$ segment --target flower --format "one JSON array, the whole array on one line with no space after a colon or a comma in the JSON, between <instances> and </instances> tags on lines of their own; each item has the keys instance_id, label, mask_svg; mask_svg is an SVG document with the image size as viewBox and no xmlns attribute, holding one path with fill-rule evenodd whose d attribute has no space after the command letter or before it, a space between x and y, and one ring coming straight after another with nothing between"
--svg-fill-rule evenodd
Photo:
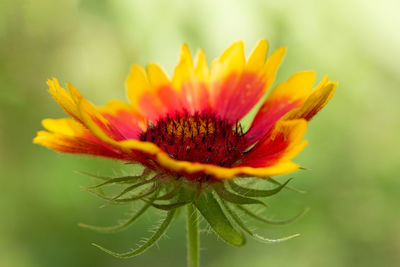
<instances>
[{"instance_id":1,"label":"flower","mask_svg":"<svg viewBox=\"0 0 400 267\"><path fill-rule=\"evenodd\" d=\"M114 232L127 228L151 206L169 212L154 234L137 248L124 253L116 253L95 244L99 248L113 256L125 258L135 256L145 251L161 238L174 218L178 209L187 205L189 266L198 266L199 252L197 209L221 239L234 246L241 246L246 242L242 231L258 241L268 243L286 240L298 235L277 239L268 239L252 232L241 219L240 213L263 222L273 224L283 224L301 216L304 212L287 221L272 221L259 216L244 206L253 204L266 205L256 198L272 196L285 187L290 180L281 183L269 177L294 171L300 167L291 161L307 144L302 139L309 121L322 109L332 96L336 87L336 82L329 82L327 75L314 89L315 73L311 71L299 72L274 88L262 104L250 126L245 129L240 122L263 97L272 84L286 49L282 47L273 52L266 60L267 42L261 39L246 61L243 42L234 43L208 67L203 50L199 50L194 63L188 47L184 44L171 80L157 64L149 64L145 70L134 64L126 81L127 94L130 104L112 99L105 107L96 107L83 97L71 84L67 83L68 92L60 86L56 78L48 81L49 89L52 96L71 118L46 119L41 122L47 131L39 131L33 142L52 148L60 152L95 155L116 159L131 163L140 163L145 167L142 175L111 178L94 176L105 181L88 189L93 193L113 204L128 203L142 199L145 203L127 222L110 227L102 227L80 224L84 227L103 232ZM233 177L269 178L260 179L279 185L272 189L253 189L236 183ZM113 198L92 190L110 184L127 186Z\"/></svg>"},{"instance_id":2,"label":"flower","mask_svg":"<svg viewBox=\"0 0 400 267\"><path fill-rule=\"evenodd\" d=\"M214 181L231 179L237 176L268 177L295 171L300 166L290 161L306 146L306 141L301 141L309 121L329 101L335 90L336 82L329 82L328 75L313 89L316 74L312 71L299 72L293 75L286 81L276 86L262 104L249 128L245 130L239 121L262 99L273 82L278 68L286 50L285 46L277 49L266 60L268 41L260 40L246 61L244 53L244 44L240 41L233 44L208 66L203 50L199 50L194 63L187 45L182 46L179 61L170 79L157 64L149 64L145 70L134 64L126 81L126 89L130 104L113 99L103 107L96 107L87 100L68 82L68 92L59 85L57 79L48 80L49 90L52 96L71 118L46 119L41 122L47 131L39 131L33 142L61 152L93 155L113 158L129 162L138 162L151 170L171 176L183 176L189 180L200 181L210 180Z\"/></svg>"}]
</instances>

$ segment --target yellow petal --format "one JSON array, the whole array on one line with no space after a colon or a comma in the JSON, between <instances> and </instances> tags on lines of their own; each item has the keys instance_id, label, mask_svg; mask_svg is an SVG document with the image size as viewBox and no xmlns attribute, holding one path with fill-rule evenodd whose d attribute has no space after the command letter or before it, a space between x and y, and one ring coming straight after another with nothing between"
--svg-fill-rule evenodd
<instances>
[{"instance_id":1,"label":"yellow petal","mask_svg":"<svg viewBox=\"0 0 400 267\"><path fill-rule=\"evenodd\" d=\"M69 82L67 83L67 87L71 96L71 97L75 103L78 103L83 97L81 93Z\"/></svg>"},{"instance_id":2,"label":"yellow petal","mask_svg":"<svg viewBox=\"0 0 400 267\"><path fill-rule=\"evenodd\" d=\"M275 79L276 74L279 66L284 56L286 51L286 47L281 47L274 51L271 55L267 60L266 64L265 64L263 72L267 80L266 87L266 91L271 86Z\"/></svg>"},{"instance_id":3,"label":"yellow petal","mask_svg":"<svg viewBox=\"0 0 400 267\"><path fill-rule=\"evenodd\" d=\"M246 66L246 70L250 72L256 72L258 71L264 66L267 54L268 48L268 44L266 40L260 40L252 52L249 58Z\"/></svg>"},{"instance_id":4,"label":"yellow petal","mask_svg":"<svg viewBox=\"0 0 400 267\"><path fill-rule=\"evenodd\" d=\"M266 102L277 101L284 97L295 100L302 100L303 103L311 92L312 89L315 82L316 76L314 71L306 71L293 74L287 81L277 85L268 97Z\"/></svg>"},{"instance_id":5,"label":"yellow petal","mask_svg":"<svg viewBox=\"0 0 400 267\"><path fill-rule=\"evenodd\" d=\"M311 120L329 101L333 95L337 86L337 82L330 82L316 90L314 90L301 107L297 109L292 111L284 117L288 120L303 118L307 120Z\"/></svg>"},{"instance_id":6,"label":"yellow petal","mask_svg":"<svg viewBox=\"0 0 400 267\"><path fill-rule=\"evenodd\" d=\"M191 79L193 75L193 63L191 54L189 49L187 45L183 44L181 48L180 57L177 65L174 71L172 82L173 86L179 91L180 91L183 84Z\"/></svg>"},{"instance_id":7,"label":"yellow petal","mask_svg":"<svg viewBox=\"0 0 400 267\"><path fill-rule=\"evenodd\" d=\"M145 72L141 66L135 64L131 68L130 74L128 76L125 84L128 98L130 101L135 110L139 111L139 102L142 95L147 92L152 91L152 87L151 87Z\"/></svg>"},{"instance_id":8,"label":"yellow petal","mask_svg":"<svg viewBox=\"0 0 400 267\"><path fill-rule=\"evenodd\" d=\"M169 78L167 76L160 66L156 64L149 64L147 67L147 71L148 79L151 85L154 89L152 90L156 90L161 87L165 85L170 84Z\"/></svg>"},{"instance_id":9,"label":"yellow petal","mask_svg":"<svg viewBox=\"0 0 400 267\"><path fill-rule=\"evenodd\" d=\"M58 133L69 136L75 136L80 135L86 131L88 130L82 125L82 124L71 118L63 118L59 119L46 119L42 120L42 124L44 128L51 132L56 133Z\"/></svg>"},{"instance_id":10,"label":"yellow petal","mask_svg":"<svg viewBox=\"0 0 400 267\"><path fill-rule=\"evenodd\" d=\"M209 78L209 71L208 66L204 52L202 49L199 49L196 56L196 61L195 59L196 65L194 70L196 76L200 82L205 82L203 83L208 84Z\"/></svg>"},{"instance_id":11,"label":"yellow petal","mask_svg":"<svg viewBox=\"0 0 400 267\"><path fill-rule=\"evenodd\" d=\"M217 61L217 63L212 66L211 74L217 77L221 75L224 76L231 73L237 73L242 71L245 64L244 45L243 41L239 41L232 44L229 48L225 50Z\"/></svg>"},{"instance_id":12,"label":"yellow petal","mask_svg":"<svg viewBox=\"0 0 400 267\"><path fill-rule=\"evenodd\" d=\"M55 144L59 142L58 138L52 133L45 131L39 131L36 136L33 140L34 143L37 144L51 148L57 150L55 147Z\"/></svg>"},{"instance_id":13,"label":"yellow petal","mask_svg":"<svg viewBox=\"0 0 400 267\"><path fill-rule=\"evenodd\" d=\"M55 78L51 79L53 80L48 79L47 83L49 87L49 91L52 96L55 100L64 110L67 113L75 118L79 119L80 117L77 105L74 99L75 98L81 97L80 95L74 87L72 90L74 94L74 98L63 88L60 86L58 80ZM73 86L68 86L71 87Z\"/></svg>"},{"instance_id":14,"label":"yellow petal","mask_svg":"<svg viewBox=\"0 0 400 267\"><path fill-rule=\"evenodd\" d=\"M79 108L82 115L83 122L84 122L86 127L98 138L102 141L128 154L129 155L134 154L138 151L144 152L150 154L154 154L159 152L159 148L155 144L148 142L143 142L138 140L128 139L130 140L117 141L111 137L108 133L109 128L110 124L96 109L91 103L83 99L79 104ZM101 123L102 127L98 124Z\"/></svg>"},{"instance_id":15,"label":"yellow petal","mask_svg":"<svg viewBox=\"0 0 400 267\"><path fill-rule=\"evenodd\" d=\"M289 161L285 162L281 162L275 165L268 167L263 168L241 167L233 168L234 172L234 175L230 177L229 178L229 179L234 177L234 176L241 175L249 176L262 177L267 177L281 175L289 173L294 171L298 169L299 165Z\"/></svg>"},{"instance_id":16,"label":"yellow petal","mask_svg":"<svg viewBox=\"0 0 400 267\"><path fill-rule=\"evenodd\" d=\"M210 102L215 109L216 102L218 97L221 97L221 83L227 78L234 75L236 76L235 80L238 81L243 70L245 65L244 46L243 42L240 41L233 44L227 49L223 53L219 59L213 61L211 66L210 79ZM231 82L234 84L237 82Z\"/></svg>"},{"instance_id":17,"label":"yellow petal","mask_svg":"<svg viewBox=\"0 0 400 267\"><path fill-rule=\"evenodd\" d=\"M326 85L329 81L329 75L325 75L323 78L315 88L313 89L314 91L317 90L321 89L321 88L326 86Z\"/></svg>"},{"instance_id":18,"label":"yellow petal","mask_svg":"<svg viewBox=\"0 0 400 267\"><path fill-rule=\"evenodd\" d=\"M286 161L290 160L295 157L298 153L302 151L307 144L307 141L301 141L306 131L308 124L306 120L302 119L296 119L298 120L282 121L278 121L275 126L273 130L274 134L285 133L285 140L290 140L290 144L285 150L284 154L280 159L280 161ZM271 138L274 139L274 135L272 135Z\"/></svg>"},{"instance_id":19,"label":"yellow petal","mask_svg":"<svg viewBox=\"0 0 400 267\"><path fill-rule=\"evenodd\" d=\"M123 110L131 113L135 115L134 110L131 105L125 102L120 100L112 99L111 101L110 99L104 107L99 107L98 110L103 113L106 113L114 115L118 114L119 111ZM138 114L137 114L138 118L143 118Z\"/></svg>"},{"instance_id":20,"label":"yellow petal","mask_svg":"<svg viewBox=\"0 0 400 267\"><path fill-rule=\"evenodd\" d=\"M157 153L157 162L165 168L174 172L188 174L204 174L209 175L217 179L231 179L239 175L243 175L261 177L265 177L279 175L294 171L300 167L296 164L291 162L281 162L278 164L273 166L262 168L255 168L246 166L240 167L226 168L210 164L206 164L184 161L178 161L171 158L165 153Z\"/></svg>"}]
</instances>

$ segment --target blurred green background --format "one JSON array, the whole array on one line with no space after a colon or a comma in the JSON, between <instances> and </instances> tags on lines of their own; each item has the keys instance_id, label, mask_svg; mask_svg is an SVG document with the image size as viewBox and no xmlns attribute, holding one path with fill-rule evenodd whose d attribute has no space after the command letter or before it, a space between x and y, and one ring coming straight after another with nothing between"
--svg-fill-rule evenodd
<instances>
[{"instance_id":1,"label":"blurred green background","mask_svg":"<svg viewBox=\"0 0 400 267\"><path fill-rule=\"evenodd\" d=\"M142 237L151 235L148 230L159 221L159 213L151 212L126 231L109 236L77 227L78 221L108 226L124 216L129 207L107 207L100 209L102 202L79 187L92 184L92 180L73 171L78 170L102 174L119 174L132 170L115 161L81 156L62 155L33 144L32 139L41 128L40 119L64 117L63 113L47 92L46 79L55 76L64 84L69 80L90 100L102 106L109 98L124 99L124 80L132 63L159 62L170 74L176 62L180 43L187 42L193 52L200 47L204 48L209 61L235 40L244 39L248 54L258 39L268 38L271 48L288 45L288 52L277 77L277 82L285 81L293 71L315 69L319 79L326 74L340 83L332 101L311 124L306 137L310 144L295 161L312 170L295 172L293 185L308 191L305 196L286 190L270 200L271 206L264 214L276 218L289 217L305 207L311 207L311 211L299 221L288 226L265 226L249 220L259 232L273 238L300 232L300 237L280 244L266 245L250 240L244 248L230 247L211 234L202 234L202 266L261 266L400 266L400 187L399 170L400 148L398 139L400 132L400 68L399 1L384 0L374 3L362 0L250 1L135 1L129 0L99 1L1 0L0 8L0 267L93 266L185 266L185 226L182 218L171 227L167 238L163 238L158 245L139 257L127 260L119 260L101 252L89 243L96 242L121 252L133 247Z\"/></svg>"}]
</instances>

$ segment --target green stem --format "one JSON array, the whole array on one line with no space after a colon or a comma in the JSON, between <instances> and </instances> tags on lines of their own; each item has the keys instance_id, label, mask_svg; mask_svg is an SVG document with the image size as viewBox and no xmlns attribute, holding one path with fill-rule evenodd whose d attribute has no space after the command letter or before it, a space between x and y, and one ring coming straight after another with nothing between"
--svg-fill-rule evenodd
<instances>
[{"instance_id":1,"label":"green stem","mask_svg":"<svg viewBox=\"0 0 400 267\"><path fill-rule=\"evenodd\" d=\"M200 257L199 250L199 232L198 217L198 213L196 209L193 204L188 204L187 207L187 267L198 267L200 266L199 261Z\"/></svg>"}]
</instances>

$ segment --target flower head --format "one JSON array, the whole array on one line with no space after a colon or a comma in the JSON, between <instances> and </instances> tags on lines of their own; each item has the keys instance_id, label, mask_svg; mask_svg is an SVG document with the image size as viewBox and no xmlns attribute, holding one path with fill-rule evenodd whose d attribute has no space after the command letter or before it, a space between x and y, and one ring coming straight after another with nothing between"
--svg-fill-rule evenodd
<instances>
[{"instance_id":1,"label":"flower head","mask_svg":"<svg viewBox=\"0 0 400 267\"><path fill-rule=\"evenodd\" d=\"M286 48L279 48L267 58L267 41L261 40L246 61L243 42L235 42L208 66L203 51L199 50L194 62L187 46L182 46L179 61L170 79L157 64L149 64L145 70L134 64L126 81L126 89L130 103L113 100L103 107L96 107L83 97L71 84L67 84L68 92L60 86L56 78L48 81L50 94L71 118L46 119L42 122L47 131L39 131L33 142L52 148L60 152L95 155L142 164L145 168L142 175L111 178L95 176L106 181L88 189L92 189L111 184L118 184L127 186L113 198L93 192L113 204L143 200L146 204L125 223L112 227L81 226L104 232L114 232L125 228L132 223L151 206L169 212L152 237L136 249L123 253L115 253L97 245L101 249L117 257L131 257L142 253L161 237L175 216L176 209L188 205L188 232L197 228L197 214L194 205L218 236L228 243L237 246L243 245L245 240L241 230L257 240L268 243L286 240L291 237L273 240L256 235L243 223L237 211L270 224L285 223L264 219L244 207L251 204L266 205L256 198L273 196L290 182L280 183L269 177L294 171L300 167L291 161L307 144L302 139L308 124L315 114L324 107L334 93L336 83L328 81L327 75L314 89L315 72L307 71L294 74L287 81L277 85L262 104L250 126L246 127L241 124L243 118L263 97L274 81L278 67L285 53ZM242 186L232 179L236 177L259 177L278 185L272 189L256 189Z\"/></svg>"},{"instance_id":2,"label":"flower head","mask_svg":"<svg viewBox=\"0 0 400 267\"><path fill-rule=\"evenodd\" d=\"M274 80L278 68L286 49L282 47L273 52L267 59L267 41L261 40L246 61L243 42L237 42L233 44L208 66L203 51L199 50L194 62L187 46L182 46L179 61L170 79L157 64L149 64L145 70L134 64L126 81L126 88L130 104L113 99L104 107L96 107L84 98L71 84L67 84L68 92L60 86L56 78L48 81L49 90L54 98L71 118L43 120L43 126L48 130L39 132L34 142L61 152L87 154L109 157L131 162L139 162L152 170L174 176L182 176L192 180L218 180L231 179L236 176L246 176L267 177L295 171L299 166L291 161L307 144L302 139L309 120L328 102L337 84L329 81L327 76L313 89L315 74L311 71L297 73L273 89L264 102L247 131L241 124L241 120L267 92Z\"/></svg>"}]
</instances>

